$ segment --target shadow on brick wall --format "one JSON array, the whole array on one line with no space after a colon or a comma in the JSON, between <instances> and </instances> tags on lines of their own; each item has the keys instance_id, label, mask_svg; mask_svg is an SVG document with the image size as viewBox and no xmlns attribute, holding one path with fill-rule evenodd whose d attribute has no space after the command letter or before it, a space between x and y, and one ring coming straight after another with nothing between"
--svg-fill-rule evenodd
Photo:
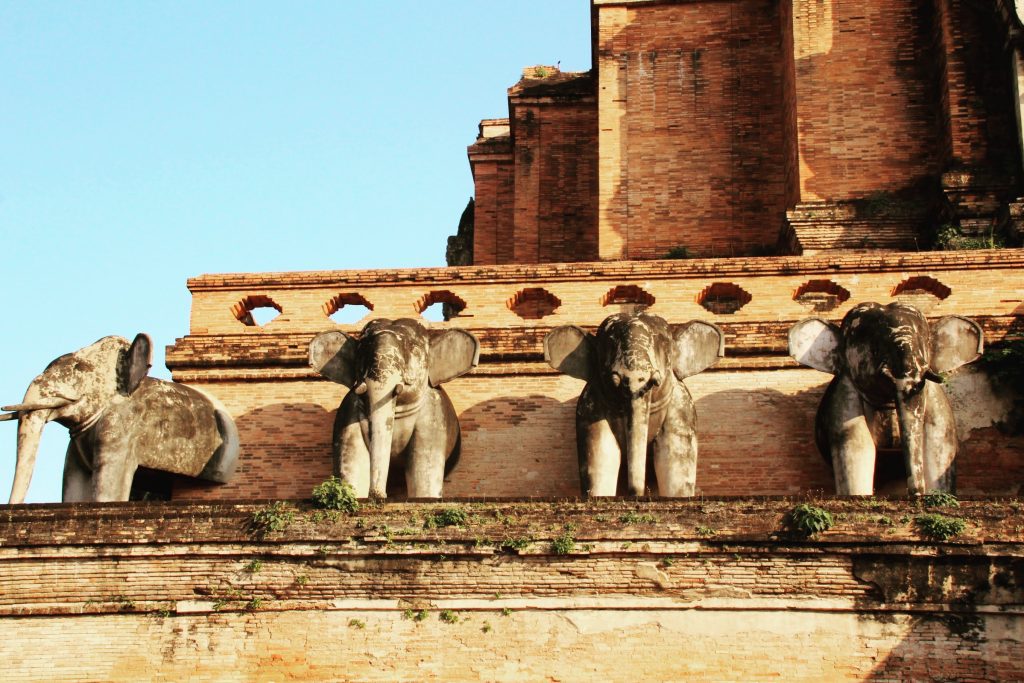
<instances>
[{"instance_id":1,"label":"shadow on brick wall","mask_svg":"<svg viewBox=\"0 0 1024 683\"><path fill-rule=\"evenodd\" d=\"M446 479L445 497L486 496L509 497L543 496L548 497L575 496L579 494L579 484L575 440L575 398L564 402L545 396L536 394L492 399L478 403L459 413L463 437L462 454L459 464Z\"/></svg>"},{"instance_id":2,"label":"shadow on brick wall","mask_svg":"<svg viewBox=\"0 0 1024 683\"><path fill-rule=\"evenodd\" d=\"M232 481L223 485L213 485L195 480L179 478L174 482L174 499L283 499L308 498L313 487L332 475L331 443L335 410L329 411L314 403L279 403L260 407L236 418L241 444L241 450L236 471Z\"/></svg>"},{"instance_id":3,"label":"shadow on brick wall","mask_svg":"<svg viewBox=\"0 0 1024 683\"><path fill-rule=\"evenodd\" d=\"M699 451L697 489L702 495L791 495L809 491L833 492L833 474L818 451L814 439L814 419L827 382L818 387L790 394L766 388L735 389L715 392L701 397L695 402L698 418Z\"/></svg>"}]
</instances>

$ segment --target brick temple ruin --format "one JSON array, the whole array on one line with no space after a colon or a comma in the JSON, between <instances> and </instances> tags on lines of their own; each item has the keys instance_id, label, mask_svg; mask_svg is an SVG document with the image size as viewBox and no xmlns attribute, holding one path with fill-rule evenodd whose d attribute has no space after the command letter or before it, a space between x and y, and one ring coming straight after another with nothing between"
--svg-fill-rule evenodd
<instances>
[{"instance_id":1,"label":"brick temple ruin","mask_svg":"<svg viewBox=\"0 0 1024 683\"><path fill-rule=\"evenodd\" d=\"M786 353L787 330L810 314L839 321L852 306L865 301L913 303L934 318L957 313L980 321L991 346L1020 331L1024 300L1024 258L1017 249L938 250L939 232L961 239L1019 239L1021 152L1016 84L1024 75L1012 49L1021 27L1009 4L929 3L597 2L592 3L593 69L566 74L553 67L530 67L508 92L509 118L483 120L468 155L477 191L460 234L450 241L449 261L471 265L433 269L206 275L188 281L193 298L190 332L167 350L167 363L175 380L204 387L226 403L239 425L243 450L235 482L219 487L180 478L169 484L173 499L299 498L330 474L331 424L345 389L319 378L307 365L306 348L313 333L338 327L329 317L346 306L364 306L368 316L342 328L356 333L371 318L416 317L432 304L444 304L449 325L469 330L481 340L481 363L475 371L446 385L463 425L463 458L446 482L445 496L573 496L579 492L573 413L582 382L554 372L543 360L542 339L551 328L571 323L593 328L610 313L641 308L675 323L699 318L719 325L726 333L726 359L711 371L686 380L697 403L700 446L697 487L703 495L782 495L831 490L831 475L815 446L813 414L830 377L797 365ZM967 494L1016 494L1024 476L1020 437L1008 438L994 426L1011 409L972 368L950 381L953 398L960 408L959 492ZM257 307L273 307L280 315L261 327L250 314ZM879 467L880 486L902 477Z\"/></svg>"},{"instance_id":2,"label":"brick temple ruin","mask_svg":"<svg viewBox=\"0 0 1024 683\"><path fill-rule=\"evenodd\" d=\"M576 74L534 65L508 91L508 117L484 119L468 154L476 189L443 268L202 275L188 280L192 303L189 331L166 350L172 377L216 396L236 419L242 449L235 478L222 486L167 474L147 478L148 491L173 502L8 508L0 538L0 650L24 678L222 678L404 679L684 679L1019 679L1024 638L1024 529L1018 497L1024 478L1024 436L1011 425L1020 413L1021 389L1000 385L983 363L968 366L945 380L961 433L957 488L967 531L941 543L914 530L920 504L911 500L825 500L838 519L833 529L810 539L786 534L784 519L797 500L833 494L832 474L814 445L814 413L831 376L799 365L787 355L787 330L812 314L835 322L860 301L912 303L932 318L961 314L979 322L992 349L1021 340L1024 310L1023 187L1024 26L1009 0L591 0L593 68ZM356 332L370 319L416 317L436 303L446 307L444 326L467 329L482 343L479 367L445 385L462 422L462 460L445 480L444 498L469 513L464 525L434 529L426 522L439 504L403 501L401 487L389 491L389 502L340 519L326 519L293 501L288 527L254 535L251 517L269 500L301 501L331 473L332 423L345 389L318 376L306 363L309 340L326 329ZM544 363L543 336L561 324L595 327L610 313L643 309L673 322L707 320L725 331L725 356L717 366L686 381L697 405L700 446L695 500L580 501L573 410L583 384ZM878 491L905 493L897 450L879 451ZM346 307L366 307L362 321L338 325L330 317ZM551 540L571 533L575 544L566 554L552 550ZM57 647L75 656L56 665L46 657ZM260 326L252 313L273 308L278 316Z\"/></svg>"}]
</instances>

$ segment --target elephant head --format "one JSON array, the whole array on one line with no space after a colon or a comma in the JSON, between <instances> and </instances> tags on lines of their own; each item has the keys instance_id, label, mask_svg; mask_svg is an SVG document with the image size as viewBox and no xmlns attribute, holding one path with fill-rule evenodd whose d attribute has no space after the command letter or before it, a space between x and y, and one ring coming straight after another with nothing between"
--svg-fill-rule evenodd
<instances>
[{"instance_id":1,"label":"elephant head","mask_svg":"<svg viewBox=\"0 0 1024 683\"><path fill-rule=\"evenodd\" d=\"M545 360L558 371L588 382L577 408L578 442L586 439L580 420L592 425L593 419L606 424L613 433L611 413L626 416L625 434L615 434L615 442L625 443L628 493L641 496L645 490L647 447L661 431L670 404L682 411L677 421L693 421L692 403L681 380L713 365L723 354L722 332L714 325L698 321L672 326L656 315L624 313L610 316L602 322L595 334L589 334L574 325L553 329L544 340ZM615 495L606 485L589 486L595 459L614 457L617 464L622 454L599 454L596 434L591 445L579 444L584 491L596 495ZM692 431L694 424L682 425L673 423L667 429ZM665 489L664 483L659 480L659 489ZM693 457L695 462L695 436Z\"/></svg>"},{"instance_id":2,"label":"elephant head","mask_svg":"<svg viewBox=\"0 0 1024 683\"><path fill-rule=\"evenodd\" d=\"M356 398L352 404L356 417L342 415L345 409L339 411L339 419L348 420L348 424L361 423L362 438L369 450L369 496L385 497L391 456L405 450L414 433L419 429L421 441L437 441L436 448L445 451L440 464L451 452L451 436L458 437L458 423L447 397L441 392L436 404L421 410L439 385L470 371L479 361L479 343L473 335L461 330L430 331L413 319L378 319L367 324L357 339L339 331L325 332L314 338L309 346L309 363L323 376L348 387ZM428 438L425 432L439 427L445 430L445 434ZM401 433L396 440L396 419ZM335 453L342 460L346 453Z\"/></svg>"},{"instance_id":3,"label":"elephant head","mask_svg":"<svg viewBox=\"0 0 1024 683\"><path fill-rule=\"evenodd\" d=\"M978 358L983 350L983 332L977 322L958 316L945 316L931 327L919 309L897 302L885 306L875 303L863 303L850 310L839 327L816 317L800 322L789 331L789 352L801 364L836 375L819 411L817 429L819 446L836 468L837 490L841 493L870 494L874 457L874 437L879 411L895 409L908 476L908 489L912 495L936 488L950 489L957 442L953 414L941 385L942 375Z\"/></svg>"},{"instance_id":4,"label":"elephant head","mask_svg":"<svg viewBox=\"0 0 1024 683\"><path fill-rule=\"evenodd\" d=\"M30 484L44 424L55 420L69 429L72 440L68 455L75 451L79 457L69 458L65 468L64 500L127 500L134 468L140 465L224 482L233 472L238 445L237 433L230 417L213 399L190 387L148 378L152 343L146 334L138 334L132 343L121 337L107 336L88 346L55 359L30 384L21 403L2 408L9 412L0 418L19 420L16 468L10 503L22 503ZM100 482L104 470L111 481Z\"/></svg>"}]
</instances>

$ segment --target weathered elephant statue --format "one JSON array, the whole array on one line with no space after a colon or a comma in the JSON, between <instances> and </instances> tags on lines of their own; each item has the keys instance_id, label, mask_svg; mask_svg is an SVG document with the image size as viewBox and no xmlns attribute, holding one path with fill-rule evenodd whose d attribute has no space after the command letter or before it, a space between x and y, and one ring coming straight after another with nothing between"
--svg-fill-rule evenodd
<instances>
[{"instance_id":1,"label":"weathered elephant statue","mask_svg":"<svg viewBox=\"0 0 1024 683\"><path fill-rule=\"evenodd\" d=\"M616 496L625 452L626 492L630 495L645 495L649 446L653 443L653 463L659 495L673 497L694 495L697 457L696 414L691 395L682 380L715 364L724 353L723 335L715 325L697 321L672 326L658 316L643 314L614 314L605 319L593 335L573 325L553 329L544 340L545 359L556 370L587 382L577 403L576 424L581 486L584 496Z\"/></svg>"},{"instance_id":2,"label":"weathered elephant statue","mask_svg":"<svg viewBox=\"0 0 1024 683\"><path fill-rule=\"evenodd\" d=\"M23 503L32 476L43 426L53 420L69 428L71 438L65 461L62 499L66 502L91 501L128 501L134 475L138 466L226 483L234 472L238 451L238 434L232 418L215 399L194 388L171 382L147 377L151 356L151 340L141 333L131 343L119 336L108 336L73 353L60 356L30 383L22 403L4 407L0 420L19 420L17 461L10 503Z\"/></svg>"},{"instance_id":3,"label":"weathered elephant statue","mask_svg":"<svg viewBox=\"0 0 1024 683\"><path fill-rule=\"evenodd\" d=\"M458 329L430 331L413 319L378 319L366 324L357 340L338 330L316 335L309 347L309 364L323 376L352 389L344 397L335 420L333 444L335 474L353 486L358 497L385 497L390 466L403 467L409 498L440 498L445 475L456 465L460 451L460 427L455 409L440 384L462 375L479 363L479 343L472 334Z\"/></svg>"},{"instance_id":4,"label":"weathered elephant statue","mask_svg":"<svg viewBox=\"0 0 1024 683\"><path fill-rule=\"evenodd\" d=\"M953 491L955 484L954 461L958 446L954 416L940 376L978 358L983 350L983 332L977 322L958 316L943 317L931 327L918 309L901 303L863 303L850 310L839 327L815 317L796 324L789 332L789 354L801 364L835 375L822 400L816 416L816 439L819 450L833 467L838 495L872 495L876 452L884 412L895 410L908 477L908 490L911 495L932 491Z\"/></svg>"}]
</instances>

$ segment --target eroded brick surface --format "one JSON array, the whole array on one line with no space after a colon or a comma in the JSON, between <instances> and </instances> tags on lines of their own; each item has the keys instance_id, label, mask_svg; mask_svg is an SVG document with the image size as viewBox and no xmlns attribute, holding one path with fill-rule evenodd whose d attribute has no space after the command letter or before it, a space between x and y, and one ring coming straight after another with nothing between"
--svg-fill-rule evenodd
<instances>
[{"instance_id":1,"label":"eroded brick surface","mask_svg":"<svg viewBox=\"0 0 1024 683\"><path fill-rule=\"evenodd\" d=\"M683 502L617 501L472 502L459 505L466 522L439 528L428 523L443 506L439 503L388 503L333 517L297 501L282 508L288 517L279 530L260 533L251 522L268 504L103 504L6 507L0 521L0 648L7 680L258 680L286 677L304 680L515 680L554 677L574 680L711 678L716 679L856 680L865 678L1011 680L1023 675L1017 655L1024 636L1020 623L1022 522L1018 500L961 501L961 507L941 511L968 520L966 531L942 544L922 539L911 519L923 510L909 501L815 499L835 516L835 527L810 539L787 533L783 519L795 500L738 499ZM569 554L557 554L551 541L568 533L576 543Z\"/></svg>"}]
</instances>

